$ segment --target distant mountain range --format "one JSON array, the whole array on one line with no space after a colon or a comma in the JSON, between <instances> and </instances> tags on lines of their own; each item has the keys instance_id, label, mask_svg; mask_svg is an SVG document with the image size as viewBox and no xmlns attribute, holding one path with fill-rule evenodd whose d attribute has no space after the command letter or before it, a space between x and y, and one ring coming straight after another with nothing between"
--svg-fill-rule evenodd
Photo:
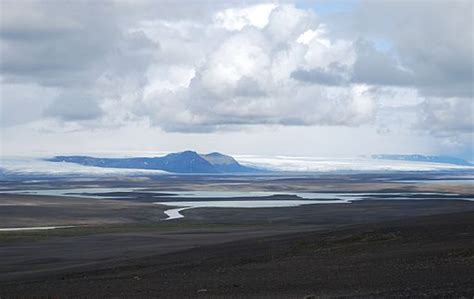
<instances>
[{"instance_id":1,"label":"distant mountain range","mask_svg":"<svg viewBox=\"0 0 474 299\"><path fill-rule=\"evenodd\" d=\"M412 161L419 162L423 162L438 163L458 165L467 166L472 166L474 165L465 160L459 158L447 156L430 156L414 154L408 155L390 154L388 155L380 154L378 155L373 155L370 157L374 159L393 160Z\"/></svg>"},{"instance_id":2,"label":"distant mountain range","mask_svg":"<svg viewBox=\"0 0 474 299\"><path fill-rule=\"evenodd\" d=\"M177 173L246 173L263 172L258 169L240 165L233 157L221 154L216 152L208 154L199 154L193 151L183 151L185 152L172 153L162 157L147 157L125 158L102 158L86 156L57 156L45 160L53 162L65 162L78 164L86 166L91 166L109 168L144 169L155 170L160 170Z\"/></svg>"},{"instance_id":3,"label":"distant mountain range","mask_svg":"<svg viewBox=\"0 0 474 299\"><path fill-rule=\"evenodd\" d=\"M185 151L183 152L173 153L160 157L107 158L103 158L87 156L57 156L44 160L52 162L65 162L72 163L84 166L89 166L112 169L159 170L174 173L181 173L185 174L200 173L206 174L213 173L259 173L270 172L269 168L275 171L316 171L341 170L329 161L322 164L320 160L315 165L313 161L305 159L300 161L293 160L275 160L279 167L272 167L268 163L268 157L263 164L257 159L246 161L251 165L257 165L256 168L242 165L230 156L215 152L208 154L202 154L192 151ZM415 154L411 155L401 155L397 154L391 155L380 154L371 156L372 159L383 160L391 160L417 162L424 162L462 166L474 166L474 165L465 160L453 157L445 156L428 156ZM356 170L367 169L363 161L355 161L354 165L348 168L348 170ZM388 164L373 168L376 170L385 169L397 169L396 165ZM416 171L415 165L412 165Z\"/></svg>"}]
</instances>

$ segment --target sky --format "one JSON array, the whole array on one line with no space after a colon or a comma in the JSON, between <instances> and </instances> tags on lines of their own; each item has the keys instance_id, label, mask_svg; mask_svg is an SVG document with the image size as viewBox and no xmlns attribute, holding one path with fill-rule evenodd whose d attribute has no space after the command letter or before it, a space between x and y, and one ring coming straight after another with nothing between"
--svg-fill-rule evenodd
<instances>
[{"instance_id":1,"label":"sky","mask_svg":"<svg viewBox=\"0 0 474 299\"><path fill-rule=\"evenodd\" d=\"M112 152L169 151L196 150L200 152L219 151L232 154L282 155L326 157L350 157L382 153L448 155L474 160L474 102L473 1L467 1L228 1L156 1L136 0L58 1L0 0L0 155Z\"/></svg>"}]
</instances>

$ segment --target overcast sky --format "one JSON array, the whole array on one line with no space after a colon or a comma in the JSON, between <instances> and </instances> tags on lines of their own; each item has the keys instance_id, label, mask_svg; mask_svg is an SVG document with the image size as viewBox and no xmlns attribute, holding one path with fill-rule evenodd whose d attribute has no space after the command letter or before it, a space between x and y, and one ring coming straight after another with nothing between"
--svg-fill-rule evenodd
<instances>
[{"instance_id":1,"label":"overcast sky","mask_svg":"<svg viewBox=\"0 0 474 299\"><path fill-rule=\"evenodd\" d=\"M1 150L3 155L19 154L130 151L175 151L191 149L203 152L218 151L233 154L272 154L336 157L378 153L448 154L474 160L474 106L473 1L316 1L289 2L215 1L58 1L0 0L0 108Z\"/></svg>"}]
</instances>

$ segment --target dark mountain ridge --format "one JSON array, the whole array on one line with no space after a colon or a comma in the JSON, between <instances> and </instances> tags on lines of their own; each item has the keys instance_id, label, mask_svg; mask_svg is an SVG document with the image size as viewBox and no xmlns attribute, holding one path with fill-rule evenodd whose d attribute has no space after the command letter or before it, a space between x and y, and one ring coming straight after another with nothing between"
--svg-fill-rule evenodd
<instances>
[{"instance_id":1,"label":"dark mountain ridge","mask_svg":"<svg viewBox=\"0 0 474 299\"><path fill-rule=\"evenodd\" d=\"M199 154L193 151L183 151L185 152L172 153L162 157L146 157L124 158L104 158L85 156L57 156L45 160L53 162L66 162L89 166L109 168L148 169L153 170L160 170L177 173L243 173L260 172L261 170L240 165L233 157L221 154L216 152L208 154Z\"/></svg>"}]
</instances>

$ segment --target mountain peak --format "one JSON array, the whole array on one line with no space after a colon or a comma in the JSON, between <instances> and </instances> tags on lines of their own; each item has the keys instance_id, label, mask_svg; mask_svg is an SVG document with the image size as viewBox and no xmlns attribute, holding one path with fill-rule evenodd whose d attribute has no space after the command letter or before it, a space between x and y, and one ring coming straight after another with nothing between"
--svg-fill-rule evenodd
<instances>
[{"instance_id":1,"label":"mountain peak","mask_svg":"<svg viewBox=\"0 0 474 299\"><path fill-rule=\"evenodd\" d=\"M233 157L229 156L216 152L212 152L212 153L201 155L203 158L213 165L239 165L239 164Z\"/></svg>"},{"instance_id":2,"label":"mountain peak","mask_svg":"<svg viewBox=\"0 0 474 299\"><path fill-rule=\"evenodd\" d=\"M234 158L217 152L213 152L209 154L203 155L191 150L187 150L182 152L172 153L162 157L155 157L151 158L147 157L125 158L100 158L84 156L57 156L46 160L54 162L67 162L90 166L109 168L151 169L160 170L177 173L241 173L256 172L256 169L240 165Z\"/></svg>"},{"instance_id":3,"label":"mountain peak","mask_svg":"<svg viewBox=\"0 0 474 299\"><path fill-rule=\"evenodd\" d=\"M201 156L196 152L191 150L187 150L185 151L173 153L171 153L165 156L171 156L169 155L174 156Z\"/></svg>"},{"instance_id":4,"label":"mountain peak","mask_svg":"<svg viewBox=\"0 0 474 299\"><path fill-rule=\"evenodd\" d=\"M213 152L211 153L202 155L205 156L217 156L215 157L220 156L227 156L218 152Z\"/></svg>"}]
</instances>

